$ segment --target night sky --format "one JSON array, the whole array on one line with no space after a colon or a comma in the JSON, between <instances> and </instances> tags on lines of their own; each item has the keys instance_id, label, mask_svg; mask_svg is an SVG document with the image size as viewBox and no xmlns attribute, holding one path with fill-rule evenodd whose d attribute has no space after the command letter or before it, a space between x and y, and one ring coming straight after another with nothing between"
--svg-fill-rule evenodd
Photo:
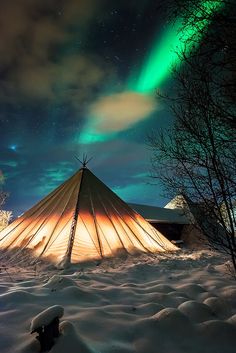
<instances>
[{"instance_id":1,"label":"night sky","mask_svg":"<svg viewBox=\"0 0 236 353\"><path fill-rule=\"evenodd\" d=\"M160 11L157 0L114 1L80 0L1 0L0 7L0 107L0 170L5 179L4 190L10 192L10 196L4 208L14 211L15 217L38 201L81 167L75 157L81 158L84 152L94 159L88 164L91 170L126 201L154 205L163 205L167 200L160 196L162 192L160 185L149 185L153 182L149 177L151 167L150 162L151 153L146 143L147 135L151 130L170 125L173 118L163 104L156 98L156 89L172 89L170 69L174 59L174 50L179 45L178 30L178 23L174 26L166 22L164 15Z\"/></svg>"}]
</instances>

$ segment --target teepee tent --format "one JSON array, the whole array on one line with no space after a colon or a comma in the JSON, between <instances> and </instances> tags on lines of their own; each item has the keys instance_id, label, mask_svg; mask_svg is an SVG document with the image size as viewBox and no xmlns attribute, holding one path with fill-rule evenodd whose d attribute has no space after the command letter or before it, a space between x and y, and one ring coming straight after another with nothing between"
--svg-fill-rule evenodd
<instances>
[{"instance_id":1,"label":"teepee tent","mask_svg":"<svg viewBox=\"0 0 236 353\"><path fill-rule=\"evenodd\" d=\"M117 255L121 250L132 254L138 251L148 252L169 251L177 250L177 248L155 229L141 216L133 210L103 183L88 169L84 166L75 174L29 210L0 233L0 248L8 250L16 248L20 251L25 248L30 249L37 258L46 257L54 262L71 263Z\"/></svg>"}]
</instances>

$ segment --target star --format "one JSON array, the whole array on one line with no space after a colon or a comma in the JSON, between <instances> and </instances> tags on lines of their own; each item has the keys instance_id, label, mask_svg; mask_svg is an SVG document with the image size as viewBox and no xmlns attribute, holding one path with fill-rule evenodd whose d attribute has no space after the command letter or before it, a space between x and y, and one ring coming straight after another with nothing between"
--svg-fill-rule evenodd
<instances>
[{"instance_id":1,"label":"star","mask_svg":"<svg viewBox=\"0 0 236 353\"><path fill-rule=\"evenodd\" d=\"M17 145L15 144L13 144L9 146L9 149L13 150L11 151L16 151L17 149Z\"/></svg>"}]
</instances>

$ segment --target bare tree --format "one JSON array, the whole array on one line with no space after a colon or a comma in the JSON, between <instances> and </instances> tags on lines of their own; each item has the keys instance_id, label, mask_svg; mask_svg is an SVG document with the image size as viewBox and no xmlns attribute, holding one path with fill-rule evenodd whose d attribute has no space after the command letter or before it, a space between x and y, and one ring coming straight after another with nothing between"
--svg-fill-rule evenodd
<instances>
[{"instance_id":1,"label":"bare tree","mask_svg":"<svg viewBox=\"0 0 236 353\"><path fill-rule=\"evenodd\" d=\"M12 218L12 211L10 211L0 210L0 230L4 229L8 225Z\"/></svg>"},{"instance_id":2,"label":"bare tree","mask_svg":"<svg viewBox=\"0 0 236 353\"><path fill-rule=\"evenodd\" d=\"M4 192L5 191L0 191L0 210L1 208L5 202L6 198L8 197L8 193Z\"/></svg>"},{"instance_id":3,"label":"bare tree","mask_svg":"<svg viewBox=\"0 0 236 353\"><path fill-rule=\"evenodd\" d=\"M8 197L8 193L4 192L1 188L1 184L2 186L4 183L4 178L0 178L0 231L6 227L9 223L12 217L12 212L10 211L6 211L2 210L2 207L5 202L6 198Z\"/></svg>"},{"instance_id":4,"label":"bare tree","mask_svg":"<svg viewBox=\"0 0 236 353\"><path fill-rule=\"evenodd\" d=\"M175 117L174 128L157 133L153 133L149 139L150 145L153 150L153 176L160 178L169 192L175 193L181 190L195 203L200 204L201 216L198 220L204 232L213 246L231 256L233 265L236 272L236 241L235 236L236 222L235 215L236 185L236 147L235 130L236 66L236 24L232 20L234 16L234 9L232 1L221 1L221 6L215 9L221 10L208 13L206 3L211 1L180 0L171 0L171 9L175 20L177 12L182 14L182 30L190 29L191 23L199 28L197 35L185 40L183 35L183 50L179 55L182 63L181 70L173 69L173 75L176 89L172 97L165 97ZM189 49L189 40L196 44ZM201 26L207 22L209 26ZM220 2L217 0L212 3Z\"/></svg>"},{"instance_id":5,"label":"bare tree","mask_svg":"<svg viewBox=\"0 0 236 353\"><path fill-rule=\"evenodd\" d=\"M3 174L1 170L0 171L0 211L5 201L8 196L8 193L3 191L2 188L5 182L5 179Z\"/></svg>"}]
</instances>

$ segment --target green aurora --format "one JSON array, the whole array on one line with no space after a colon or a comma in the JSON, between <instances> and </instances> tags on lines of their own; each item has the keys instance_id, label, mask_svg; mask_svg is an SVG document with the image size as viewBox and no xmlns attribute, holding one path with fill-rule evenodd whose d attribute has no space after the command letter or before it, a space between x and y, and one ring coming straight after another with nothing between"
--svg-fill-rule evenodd
<instances>
[{"instance_id":1,"label":"green aurora","mask_svg":"<svg viewBox=\"0 0 236 353\"><path fill-rule=\"evenodd\" d=\"M140 93L147 94L159 87L169 78L173 65L178 67L181 63L180 56L184 49L188 54L195 44L200 42L204 33L204 29L207 29L212 17L211 16L214 12L218 11L222 6L221 0L211 1L213 0L204 1L204 2L200 8L194 14L192 18L190 18L188 23L183 26L183 21L181 18L173 25L169 25L169 26L160 38L160 34L158 32L151 49L142 67L140 74L137 79L133 74L128 82L129 89ZM193 25L196 18L206 17L209 16L208 19L200 20L197 25Z\"/></svg>"},{"instance_id":2,"label":"green aurora","mask_svg":"<svg viewBox=\"0 0 236 353\"><path fill-rule=\"evenodd\" d=\"M200 42L204 34L204 28L206 31L214 13L222 8L222 4L221 0L208 0L203 2L201 6L195 12L192 18L189 18L189 21L183 25L183 21L180 17L174 24L169 24L169 25L160 37L160 33L156 34L154 41L148 54L144 61L139 74L137 72L132 72L126 84L126 91L133 91L142 94L153 94L155 89L159 88L167 81L171 74L171 70L173 66L178 67L181 63L180 56L185 46L185 50L188 54L196 44ZM79 142L82 144L89 144L97 142L104 142L113 138L118 134L114 133L101 134L96 131L96 122L97 116L88 117L88 121L79 136ZM200 19L197 25L194 20L197 16ZM202 16L207 18L205 20L201 20Z\"/></svg>"}]
</instances>

